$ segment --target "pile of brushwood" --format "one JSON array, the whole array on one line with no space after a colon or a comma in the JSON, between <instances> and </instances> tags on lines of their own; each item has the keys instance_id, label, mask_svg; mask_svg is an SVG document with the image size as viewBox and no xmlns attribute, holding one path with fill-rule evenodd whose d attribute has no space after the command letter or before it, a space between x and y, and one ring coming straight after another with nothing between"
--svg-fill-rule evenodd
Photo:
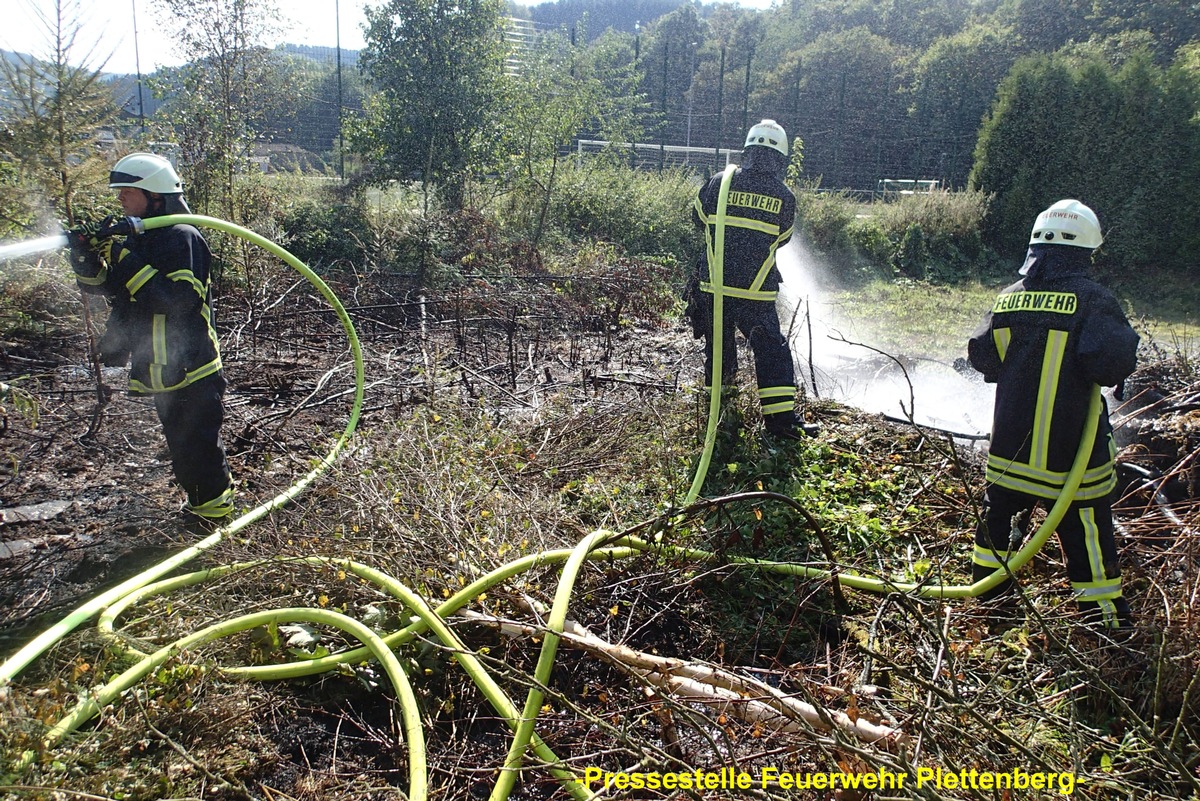
<instances>
[{"instance_id":1,"label":"pile of brushwood","mask_svg":"<svg viewBox=\"0 0 1200 801\"><path fill-rule=\"evenodd\" d=\"M1200 385L1186 357L1156 355L1126 387L1127 404L1113 411L1125 435L1121 537L1126 592L1139 618L1136 631L1113 641L1080 626L1054 541L1022 573L1019 612L1001 617L979 603L863 593L765 567L760 562L802 564L905 581L964 583L983 480L977 447L810 398L803 407L822 433L798 444L765 441L751 388L729 399L701 502L683 508L705 429L696 343L649 297L593 320L552 277L462 284L439 293L413 293L378 278L336 285L362 330L368 369L364 415L350 452L300 499L206 551L184 570L219 569L124 609L109 633L88 622L27 667L0 696L0 798L384 799L407 794L412 764L398 694L377 658L333 659L360 643L324 622L279 621L177 651L85 724L47 743L47 734L79 701L149 653L235 615L301 607L343 613L388 638L413 688L433 799L484 799L497 783L513 736L509 724L463 668L471 661L520 709L536 689L536 733L567 771L610 798L871 798L960 798L1036 798L1070 791L1080 798L1178 798L1200 793L1200 639L1197 516ZM203 537L180 518L152 408L121 393L122 374L94 374L74 312L4 334L0 493L0 648L8 655L85 599ZM345 338L317 297L278 275L262 287L291 287L283 298L230 288L222 300L223 339L230 383L227 440L243 506L267 500L312 468L343 428L352 395ZM534 680L566 553L598 529L608 552L579 571L553 669ZM517 559L526 561L446 614L454 643L412 626L413 612L388 584L366 579L359 565L383 573L434 608ZM530 750L510 798L570 798L572 785ZM242 668L319 659L330 669L288 680L253 681ZM607 293L600 275L573 277L583 296ZM629 549L622 536L652 544Z\"/></svg>"}]
</instances>

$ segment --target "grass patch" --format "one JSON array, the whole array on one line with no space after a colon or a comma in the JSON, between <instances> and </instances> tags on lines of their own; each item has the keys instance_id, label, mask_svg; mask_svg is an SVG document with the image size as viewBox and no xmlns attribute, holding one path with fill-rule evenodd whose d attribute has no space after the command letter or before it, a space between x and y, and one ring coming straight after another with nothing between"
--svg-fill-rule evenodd
<instances>
[{"instance_id":1,"label":"grass patch","mask_svg":"<svg viewBox=\"0 0 1200 801\"><path fill-rule=\"evenodd\" d=\"M998 291L996 287L973 282L950 286L903 280L895 281L873 280L860 287L834 292L829 299L844 318L862 325L871 336L871 344L888 353L924 356L929 358L950 359L965 355L967 339L991 306Z\"/></svg>"}]
</instances>

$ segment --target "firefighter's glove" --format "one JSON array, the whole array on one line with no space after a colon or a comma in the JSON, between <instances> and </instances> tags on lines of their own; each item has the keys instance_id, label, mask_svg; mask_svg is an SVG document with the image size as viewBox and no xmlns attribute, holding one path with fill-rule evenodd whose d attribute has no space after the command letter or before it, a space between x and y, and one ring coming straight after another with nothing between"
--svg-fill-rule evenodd
<instances>
[{"instance_id":1,"label":"firefighter's glove","mask_svg":"<svg viewBox=\"0 0 1200 801\"><path fill-rule=\"evenodd\" d=\"M89 247L93 252L110 265L118 263L122 249L122 241L109 233L112 229L115 221L115 217L109 216L99 223L94 231L90 232L88 243Z\"/></svg>"},{"instance_id":2,"label":"firefighter's glove","mask_svg":"<svg viewBox=\"0 0 1200 801\"><path fill-rule=\"evenodd\" d=\"M67 237L69 248L69 258L73 271L80 277L84 279L93 279L103 269L92 243L104 223L98 221L84 223L70 229L67 233Z\"/></svg>"}]
</instances>

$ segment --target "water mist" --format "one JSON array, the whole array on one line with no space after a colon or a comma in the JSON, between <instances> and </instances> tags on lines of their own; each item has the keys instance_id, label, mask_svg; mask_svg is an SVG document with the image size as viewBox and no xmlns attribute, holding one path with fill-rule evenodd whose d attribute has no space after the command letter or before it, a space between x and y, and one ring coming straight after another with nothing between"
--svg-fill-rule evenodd
<instances>
[{"instance_id":1,"label":"water mist","mask_svg":"<svg viewBox=\"0 0 1200 801\"><path fill-rule=\"evenodd\" d=\"M962 350L956 354L930 354L922 344L914 341L911 352L888 352L874 344L888 320L849 319L840 312L821 286L825 269L795 236L778 254L778 264L783 279L779 307L782 326L790 341L796 368L796 379L818 397L832 399L863 410L905 420L958 433L974 438L986 435L991 426L994 386L984 384L980 375L968 367L961 373L952 366L956 357L963 356L970 331L961 332Z\"/></svg>"}]
</instances>

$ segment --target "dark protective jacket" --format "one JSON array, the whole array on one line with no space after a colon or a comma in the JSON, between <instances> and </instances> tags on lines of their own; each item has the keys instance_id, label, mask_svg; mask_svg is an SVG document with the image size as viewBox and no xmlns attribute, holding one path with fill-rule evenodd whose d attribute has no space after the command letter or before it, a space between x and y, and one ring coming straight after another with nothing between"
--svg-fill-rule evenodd
<instances>
[{"instance_id":1,"label":"dark protective jacket","mask_svg":"<svg viewBox=\"0 0 1200 801\"><path fill-rule=\"evenodd\" d=\"M1116 386L1135 370L1138 339L1113 295L1086 275L1090 256L1085 249L1060 245L1035 245L1030 248L1026 277L1003 291L968 342L968 357L988 382L997 383L993 427L986 472L987 482L1040 498L1056 499L1077 453L1093 385ZM1096 440L1076 501L1089 501L1105 497L1115 486L1115 450L1106 406L1102 411Z\"/></svg>"},{"instance_id":2,"label":"dark protective jacket","mask_svg":"<svg viewBox=\"0 0 1200 801\"><path fill-rule=\"evenodd\" d=\"M738 168L731 180L727 201L723 277L727 295L752 300L774 301L781 279L776 263L776 251L790 240L793 232L796 203L793 194L772 172L743 168ZM711 293L707 268L713 257L718 199L722 176L719 172L701 189L694 203L694 219L705 228L707 258L701 266L701 288Z\"/></svg>"},{"instance_id":3,"label":"dark protective jacket","mask_svg":"<svg viewBox=\"0 0 1200 801\"><path fill-rule=\"evenodd\" d=\"M200 232L190 225L174 225L127 237L120 246L113 264L97 263L97 270L76 270L77 282L86 291L109 296L113 305L104 344L105 350L122 350L130 352L130 392L141 394L160 393L184 387L221 370L218 339L214 328L210 286L212 254Z\"/></svg>"}]
</instances>

